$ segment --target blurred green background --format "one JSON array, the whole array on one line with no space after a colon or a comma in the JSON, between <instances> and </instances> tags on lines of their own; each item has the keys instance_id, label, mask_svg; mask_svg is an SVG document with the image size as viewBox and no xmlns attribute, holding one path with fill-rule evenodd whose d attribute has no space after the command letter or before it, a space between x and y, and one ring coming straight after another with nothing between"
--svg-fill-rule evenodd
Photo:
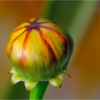
<instances>
[{"instance_id":1,"label":"blurred green background","mask_svg":"<svg viewBox=\"0 0 100 100\"><path fill-rule=\"evenodd\" d=\"M100 2L95 0L96 1L90 1L86 0L82 1L46 1L41 0L43 1L0 1L0 99L28 99L29 97L29 92L27 92L23 83L24 82L20 82L14 85L11 85L11 75L7 74L9 70L13 67L11 62L10 62L6 56L5 51L6 46L8 41L8 38L10 34L13 30L15 28L19 25L25 21L26 21L31 18L38 17L42 17L48 19L57 23L61 25L70 33L73 38L74 42L74 51L68 66L68 72L72 77L73 78L69 78L64 75L63 85L61 89L57 87L54 87L50 85L49 86L44 96L44 99L100 99Z\"/></svg>"}]
</instances>

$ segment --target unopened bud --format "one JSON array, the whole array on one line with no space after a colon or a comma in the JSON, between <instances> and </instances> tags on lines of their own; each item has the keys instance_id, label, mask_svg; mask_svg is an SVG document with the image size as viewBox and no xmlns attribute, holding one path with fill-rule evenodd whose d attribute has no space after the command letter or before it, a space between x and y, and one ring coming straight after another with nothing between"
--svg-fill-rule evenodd
<instances>
[{"instance_id":1,"label":"unopened bud","mask_svg":"<svg viewBox=\"0 0 100 100\"><path fill-rule=\"evenodd\" d=\"M63 72L66 68L73 50L73 41L71 37L66 30L59 25L51 21L41 18L33 18L17 27L11 34L9 38L8 44L6 50L6 54L13 64L14 68L19 75L26 79L28 79L34 82L42 81L46 81L48 80L56 77Z\"/></svg>"}]
</instances>

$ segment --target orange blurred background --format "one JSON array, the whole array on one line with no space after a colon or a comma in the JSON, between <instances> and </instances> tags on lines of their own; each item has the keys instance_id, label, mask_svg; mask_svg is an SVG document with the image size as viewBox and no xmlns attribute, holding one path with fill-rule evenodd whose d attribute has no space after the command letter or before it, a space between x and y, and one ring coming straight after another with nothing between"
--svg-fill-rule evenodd
<instances>
[{"instance_id":1,"label":"orange blurred background","mask_svg":"<svg viewBox=\"0 0 100 100\"><path fill-rule=\"evenodd\" d=\"M13 30L15 28L22 23L27 20L34 17L41 17L46 18L55 22L63 26L71 35L74 41L74 51L68 66L68 72L72 77L73 78L69 78L65 76L64 75L63 85L61 89L57 87L54 87L50 85L49 86L44 96L44 99L95 99L100 99L100 94L99 96L100 90L100 65L99 61L100 57L100 28L100 2L98 1L0 1L0 99L27 99L29 98L29 94L26 90L23 83L21 82L20 82L15 85L14 86L10 84L11 77L12 76L7 74L10 69L12 68L12 64L8 59L6 56L5 51L6 46L8 41L8 38L10 34Z\"/></svg>"}]
</instances>

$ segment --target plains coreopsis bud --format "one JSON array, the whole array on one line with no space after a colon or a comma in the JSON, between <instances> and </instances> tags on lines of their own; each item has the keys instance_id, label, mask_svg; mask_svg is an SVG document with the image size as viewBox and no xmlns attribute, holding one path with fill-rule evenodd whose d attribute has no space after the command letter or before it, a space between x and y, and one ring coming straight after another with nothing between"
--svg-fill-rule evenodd
<instances>
[{"instance_id":1,"label":"plains coreopsis bud","mask_svg":"<svg viewBox=\"0 0 100 100\"><path fill-rule=\"evenodd\" d=\"M65 29L64 29L59 25L48 20L41 18L33 18L26 22L25 22L16 28L11 34L9 38L8 44L6 49L6 53L8 57L11 61L12 62L14 67L10 70L10 73L13 73L12 80L12 84L14 84L20 81L24 81L25 82L25 86L27 90L31 90L36 84L37 82L42 81L50 81L51 84L61 87L62 83L62 79L61 74L65 73L64 71L66 68L73 50L73 41L71 37Z\"/></svg>"}]
</instances>

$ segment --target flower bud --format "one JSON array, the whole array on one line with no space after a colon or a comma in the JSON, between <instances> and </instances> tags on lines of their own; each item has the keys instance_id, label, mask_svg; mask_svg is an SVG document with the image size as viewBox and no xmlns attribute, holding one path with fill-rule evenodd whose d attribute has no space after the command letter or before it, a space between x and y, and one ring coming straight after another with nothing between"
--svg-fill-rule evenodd
<instances>
[{"instance_id":1,"label":"flower bud","mask_svg":"<svg viewBox=\"0 0 100 100\"><path fill-rule=\"evenodd\" d=\"M23 78L31 80L33 82L46 81L54 78L60 75L66 68L73 50L73 41L71 37L66 30L59 25L51 21L41 18L33 18L26 22L25 22L16 28L11 34L9 38L8 44L6 50L6 54L13 64L15 71Z\"/></svg>"}]
</instances>

